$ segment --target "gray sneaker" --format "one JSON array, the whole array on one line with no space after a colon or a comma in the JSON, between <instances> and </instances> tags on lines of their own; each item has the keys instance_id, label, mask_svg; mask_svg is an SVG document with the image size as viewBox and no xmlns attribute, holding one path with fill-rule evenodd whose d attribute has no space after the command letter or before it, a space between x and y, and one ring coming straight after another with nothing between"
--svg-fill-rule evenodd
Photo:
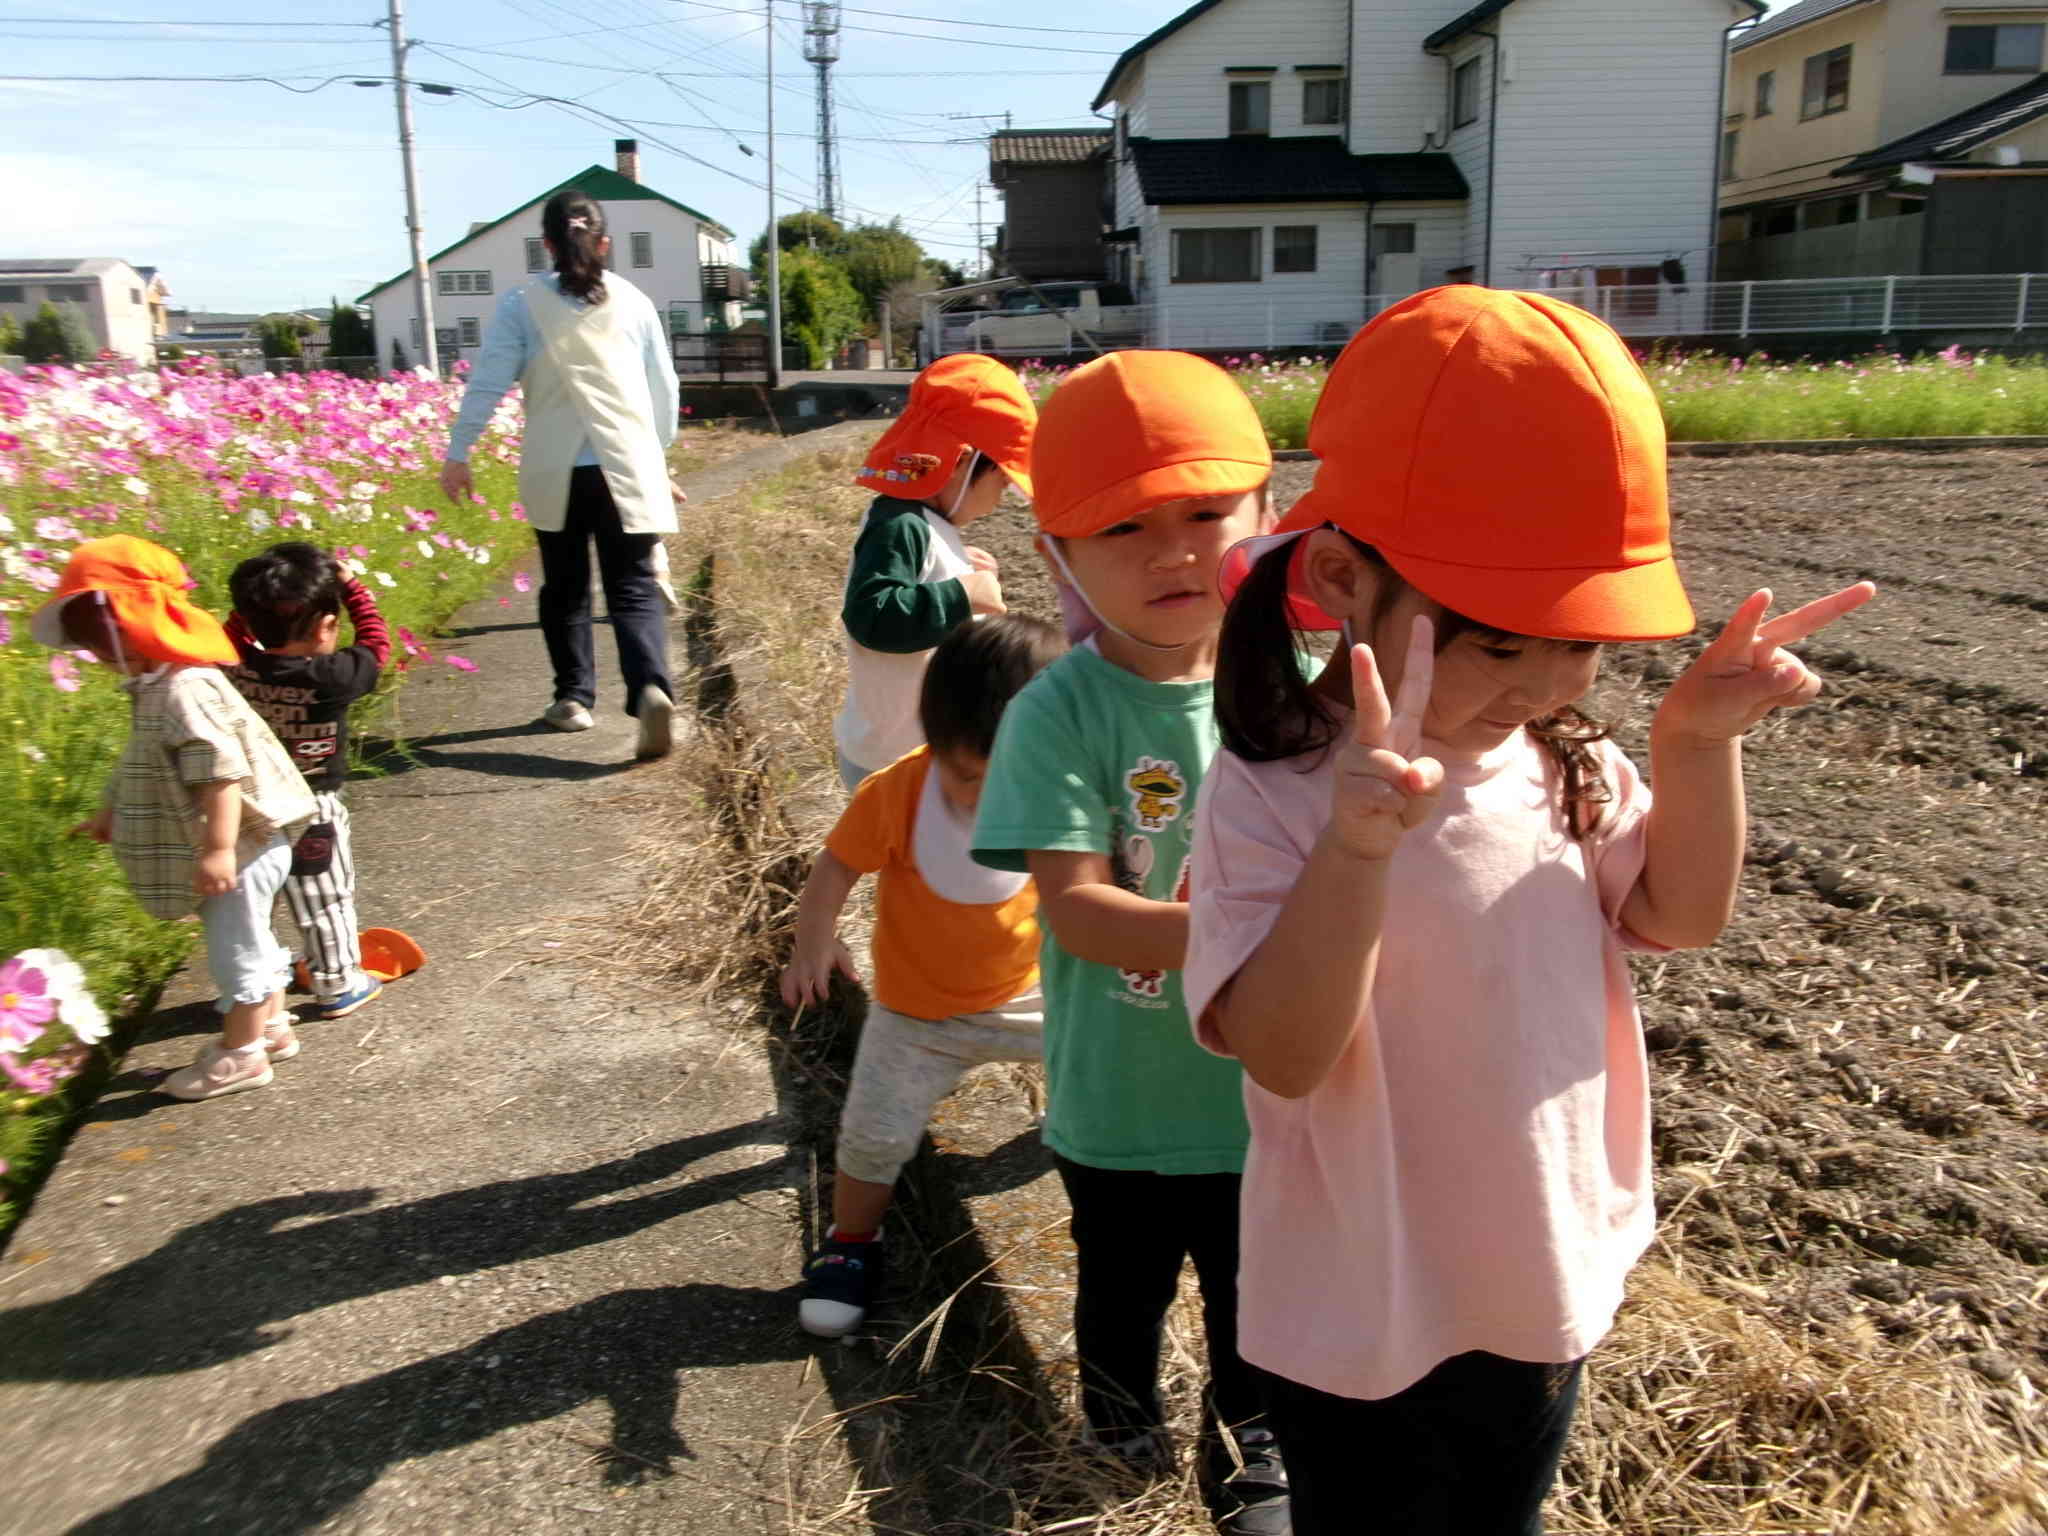
<instances>
[{"instance_id":1,"label":"gray sneaker","mask_svg":"<svg viewBox=\"0 0 2048 1536\"><path fill-rule=\"evenodd\" d=\"M550 705L541 718L545 724L559 731L570 732L586 731L593 727L594 721L589 709L579 702L572 699L558 699Z\"/></svg>"},{"instance_id":2,"label":"gray sneaker","mask_svg":"<svg viewBox=\"0 0 2048 1536\"><path fill-rule=\"evenodd\" d=\"M635 758L644 761L666 757L673 748L674 704L669 695L655 685L649 684L641 692L638 714L639 732Z\"/></svg>"}]
</instances>

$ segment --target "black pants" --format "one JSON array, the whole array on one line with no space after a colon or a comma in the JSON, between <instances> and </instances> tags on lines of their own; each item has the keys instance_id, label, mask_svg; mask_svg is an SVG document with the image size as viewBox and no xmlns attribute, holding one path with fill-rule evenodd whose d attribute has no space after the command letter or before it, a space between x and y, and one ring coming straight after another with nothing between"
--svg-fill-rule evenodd
<instances>
[{"instance_id":1,"label":"black pants","mask_svg":"<svg viewBox=\"0 0 2048 1536\"><path fill-rule=\"evenodd\" d=\"M1234 1174L1176 1175L1096 1168L1055 1157L1072 1209L1071 1227L1078 1261L1075 1325L1085 1419L1101 1438L1113 1441L1159 1427L1163 1420L1156 1387L1164 1323L1185 1259L1193 1259L1199 1282L1208 1347L1210 1413L1224 1425L1239 1426L1261 1418L1263 1401L1255 1374L1238 1356L1236 1312L1240 1175Z\"/></svg>"},{"instance_id":2,"label":"black pants","mask_svg":"<svg viewBox=\"0 0 2048 1536\"><path fill-rule=\"evenodd\" d=\"M535 531L543 569L537 609L554 674L554 697L592 706L596 700L590 593L590 545L595 540L599 575L615 637L629 715L637 714L642 689L650 683L674 697L667 661L667 617L652 562L659 535L626 533L601 467L581 466L573 468L564 527L556 532Z\"/></svg>"},{"instance_id":3,"label":"black pants","mask_svg":"<svg viewBox=\"0 0 2048 1536\"><path fill-rule=\"evenodd\" d=\"M1542 1506L1565 1448L1584 1363L1530 1364L1475 1350L1446 1360L1416 1384L1391 1397L1371 1401L1335 1396L1261 1370L1270 1423L1278 1438L1290 1477L1294 1536L1542 1536Z\"/></svg>"}]
</instances>

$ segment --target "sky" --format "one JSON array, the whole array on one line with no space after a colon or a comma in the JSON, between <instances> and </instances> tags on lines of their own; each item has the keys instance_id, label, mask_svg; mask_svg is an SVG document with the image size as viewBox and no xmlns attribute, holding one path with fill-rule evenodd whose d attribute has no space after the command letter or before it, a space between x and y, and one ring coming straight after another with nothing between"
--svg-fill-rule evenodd
<instances>
[{"instance_id":1,"label":"sky","mask_svg":"<svg viewBox=\"0 0 2048 1536\"><path fill-rule=\"evenodd\" d=\"M113 256L162 269L177 308L264 312L350 299L404 270L408 260L401 175L384 0L156 0L0 0L0 258ZM639 138L644 183L752 238L766 226L766 3L773 3L778 211L816 205L816 100L798 0L406 0L412 80L457 87L455 96L413 94L426 247L429 254L591 164L612 165L614 138ZM986 188L986 131L998 127L1100 126L1087 110L1116 54L1183 9L1182 0L1036 0L864 0L841 9L840 60L834 71L842 202L850 223L898 218L936 257L972 263L978 184L984 233L1000 220L1000 199ZM254 75L284 82L199 80Z\"/></svg>"}]
</instances>

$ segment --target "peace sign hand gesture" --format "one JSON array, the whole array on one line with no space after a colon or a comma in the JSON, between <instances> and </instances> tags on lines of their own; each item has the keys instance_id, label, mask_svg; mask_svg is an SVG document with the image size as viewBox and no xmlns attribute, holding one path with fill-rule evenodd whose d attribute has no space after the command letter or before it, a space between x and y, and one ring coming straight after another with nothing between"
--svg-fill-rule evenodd
<instances>
[{"instance_id":1,"label":"peace sign hand gesture","mask_svg":"<svg viewBox=\"0 0 2048 1536\"><path fill-rule=\"evenodd\" d=\"M1822 679L1782 647L1803 640L1872 599L1876 590L1872 583L1860 582L1765 622L1773 597L1768 589L1759 590L1739 606L1725 627L1673 685L1657 711L1656 726L1660 732L1674 732L1700 745L1721 744L1737 739L1775 708L1801 706L1819 695Z\"/></svg>"},{"instance_id":2,"label":"peace sign hand gesture","mask_svg":"<svg viewBox=\"0 0 2048 1536\"><path fill-rule=\"evenodd\" d=\"M1423 718L1433 686L1434 629L1427 616L1414 619L1396 700L1390 706L1371 647L1361 644L1350 647L1355 721L1351 739L1342 745L1335 756L1331 819L1327 833L1340 847L1362 860L1389 859L1405 833L1432 815L1443 784L1443 769L1435 759L1420 756Z\"/></svg>"}]
</instances>

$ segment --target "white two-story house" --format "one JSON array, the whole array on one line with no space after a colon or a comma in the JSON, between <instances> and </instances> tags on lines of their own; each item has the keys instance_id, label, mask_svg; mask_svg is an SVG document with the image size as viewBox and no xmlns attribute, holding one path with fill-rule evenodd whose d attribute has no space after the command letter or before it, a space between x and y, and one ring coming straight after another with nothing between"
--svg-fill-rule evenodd
<instances>
[{"instance_id":1,"label":"white two-story house","mask_svg":"<svg viewBox=\"0 0 2048 1536\"><path fill-rule=\"evenodd\" d=\"M602 206L613 243L611 266L649 296L675 337L726 329L738 323L738 300L746 293L746 272L734 269L733 232L715 220L642 184L636 140L616 141L616 170L592 165L496 219L472 224L466 236L428 258L438 350L444 365L479 348L500 294L536 273L552 269L541 236L541 212L548 199L565 188L577 188ZM370 308L381 360L415 366L424 360L423 328L409 269L360 296L357 302Z\"/></svg>"},{"instance_id":2,"label":"white two-story house","mask_svg":"<svg viewBox=\"0 0 2048 1536\"><path fill-rule=\"evenodd\" d=\"M153 362L167 290L154 267L138 268L119 258L0 259L0 313L25 326L46 304L71 309L97 350L109 351L139 365Z\"/></svg>"},{"instance_id":3,"label":"white two-story house","mask_svg":"<svg viewBox=\"0 0 2048 1536\"><path fill-rule=\"evenodd\" d=\"M1490 0L1469 9L1454 0L1201 0L1117 58L1094 103L1114 111L1112 269L1151 310L1153 344L1186 347L1288 346L1340 341L1385 303L1445 281L1582 290L1601 307L1647 321L1710 275L1723 60L1728 31L1759 14L1754 0Z\"/></svg>"}]
</instances>

